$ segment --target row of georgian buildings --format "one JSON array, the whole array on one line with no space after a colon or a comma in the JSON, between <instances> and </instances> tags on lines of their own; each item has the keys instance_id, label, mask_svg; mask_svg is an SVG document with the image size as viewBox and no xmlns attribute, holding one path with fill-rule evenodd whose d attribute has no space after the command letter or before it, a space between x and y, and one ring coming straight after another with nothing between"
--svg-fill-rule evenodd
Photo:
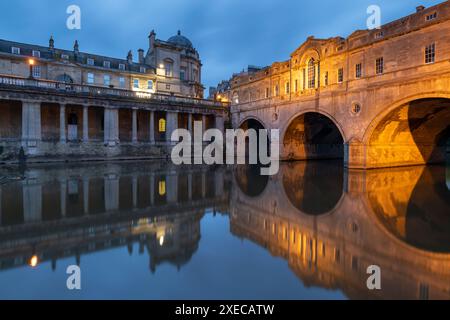
<instances>
[{"instance_id":1,"label":"row of georgian buildings","mask_svg":"<svg viewBox=\"0 0 450 320\"><path fill-rule=\"evenodd\" d=\"M2 115L0 119L0 161L14 161L19 155L37 158L62 157L128 157L132 156L165 157L170 150L172 132L179 127L192 130L194 121L202 121L205 129L213 127L223 128L226 104L203 99L202 66L199 54L190 40L179 32L165 41L156 38L156 34L153 30L148 37L148 50L139 49L136 57L131 51L121 59L82 52L77 40L71 50L58 49L52 36L47 46L33 45L4 40L0 40L0 108Z\"/></svg>"}]
</instances>

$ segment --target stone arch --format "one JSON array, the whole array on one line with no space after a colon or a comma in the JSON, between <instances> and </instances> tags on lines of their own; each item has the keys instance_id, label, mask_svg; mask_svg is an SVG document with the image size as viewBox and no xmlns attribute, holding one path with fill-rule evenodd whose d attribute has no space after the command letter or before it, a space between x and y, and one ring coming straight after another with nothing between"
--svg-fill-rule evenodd
<instances>
[{"instance_id":1,"label":"stone arch","mask_svg":"<svg viewBox=\"0 0 450 320\"><path fill-rule=\"evenodd\" d=\"M234 177L237 184L241 192L250 198L259 198L263 196L267 188L269 181L269 177L260 174L260 166L256 165L241 165L235 167L234 172Z\"/></svg>"},{"instance_id":2,"label":"stone arch","mask_svg":"<svg viewBox=\"0 0 450 320\"><path fill-rule=\"evenodd\" d=\"M366 131L362 142L365 148L365 167L386 167L435 163L441 163L445 161L448 141L450 140L450 93L437 93L414 95L398 101L374 118Z\"/></svg>"},{"instance_id":3,"label":"stone arch","mask_svg":"<svg viewBox=\"0 0 450 320\"><path fill-rule=\"evenodd\" d=\"M268 129L266 125L263 120L256 116L252 115L246 117L241 120L240 120L238 128L243 128L243 125L247 122L252 120L258 122L264 129Z\"/></svg>"},{"instance_id":4,"label":"stone arch","mask_svg":"<svg viewBox=\"0 0 450 320\"><path fill-rule=\"evenodd\" d=\"M306 110L296 114L289 119L283 128L281 144L282 144L281 157L284 160L330 159L344 159L344 141L346 141L344 132L338 122L330 115L322 111L313 110Z\"/></svg>"},{"instance_id":5,"label":"stone arch","mask_svg":"<svg viewBox=\"0 0 450 320\"><path fill-rule=\"evenodd\" d=\"M291 205L299 211L306 215L315 216L320 216L332 213L339 207L344 197L344 169L341 162L337 161L330 162L328 161L302 161L300 162L293 162L283 165L281 169L281 175L284 193ZM323 196L325 189L328 196Z\"/></svg>"}]
</instances>

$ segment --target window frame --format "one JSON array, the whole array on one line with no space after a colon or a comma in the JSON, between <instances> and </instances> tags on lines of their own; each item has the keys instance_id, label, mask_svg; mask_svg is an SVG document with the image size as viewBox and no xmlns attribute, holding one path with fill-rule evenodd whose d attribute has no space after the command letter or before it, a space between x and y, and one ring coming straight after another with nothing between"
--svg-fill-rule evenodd
<instances>
[{"instance_id":1,"label":"window frame","mask_svg":"<svg viewBox=\"0 0 450 320\"><path fill-rule=\"evenodd\" d=\"M21 55L21 49L20 47L16 47L12 46L11 49L11 53L15 55Z\"/></svg>"},{"instance_id":2,"label":"window frame","mask_svg":"<svg viewBox=\"0 0 450 320\"><path fill-rule=\"evenodd\" d=\"M41 52L38 50L32 50L32 56L36 58L40 58L41 56Z\"/></svg>"},{"instance_id":3,"label":"window frame","mask_svg":"<svg viewBox=\"0 0 450 320\"><path fill-rule=\"evenodd\" d=\"M90 66L95 66L95 60L91 58L87 58L86 64Z\"/></svg>"},{"instance_id":4,"label":"window frame","mask_svg":"<svg viewBox=\"0 0 450 320\"><path fill-rule=\"evenodd\" d=\"M375 71L376 75L380 75L384 74L384 69L385 71L384 64L384 57L380 57L376 59L375 67Z\"/></svg>"},{"instance_id":5,"label":"window frame","mask_svg":"<svg viewBox=\"0 0 450 320\"><path fill-rule=\"evenodd\" d=\"M104 86L108 86L108 88L111 84L111 80L112 80L110 75L105 74L103 77L103 82ZM108 78L108 82L107 80Z\"/></svg>"},{"instance_id":6,"label":"window frame","mask_svg":"<svg viewBox=\"0 0 450 320\"><path fill-rule=\"evenodd\" d=\"M133 88L135 89L139 89L140 87L140 80L136 78L134 78L133 81Z\"/></svg>"},{"instance_id":7,"label":"window frame","mask_svg":"<svg viewBox=\"0 0 450 320\"><path fill-rule=\"evenodd\" d=\"M357 63L355 66L355 78L357 79L361 79L362 77L362 63Z\"/></svg>"},{"instance_id":8,"label":"window frame","mask_svg":"<svg viewBox=\"0 0 450 320\"><path fill-rule=\"evenodd\" d=\"M436 59L436 44L434 43L431 44L426 46L425 49L425 64L431 64L435 63Z\"/></svg>"},{"instance_id":9,"label":"window frame","mask_svg":"<svg viewBox=\"0 0 450 320\"><path fill-rule=\"evenodd\" d=\"M111 68L111 62L106 60L104 61L103 62L103 67L109 69Z\"/></svg>"},{"instance_id":10,"label":"window frame","mask_svg":"<svg viewBox=\"0 0 450 320\"><path fill-rule=\"evenodd\" d=\"M87 74L87 83L90 84L95 84L95 74L90 72L88 73Z\"/></svg>"},{"instance_id":11,"label":"window frame","mask_svg":"<svg viewBox=\"0 0 450 320\"><path fill-rule=\"evenodd\" d=\"M342 67L338 69L338 73L337 80L338 83L343 83L344 81L344 68Z\"/></svg>"},{"instance_id":12,"label":"window frame","mask_svg":"<svg viewBox=\"0 0 450 320\"><path fill-rule=\"evenodd\" d=\"M119 63L118 68L119 70L124 71L126 70L126 65L123 63Z\"/></svg>"}]
</instances>

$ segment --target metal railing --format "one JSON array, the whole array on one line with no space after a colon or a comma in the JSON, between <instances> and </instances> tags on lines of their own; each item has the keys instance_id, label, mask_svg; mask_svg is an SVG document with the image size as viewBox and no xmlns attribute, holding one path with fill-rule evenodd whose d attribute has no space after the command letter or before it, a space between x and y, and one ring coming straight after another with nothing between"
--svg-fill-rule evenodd
<instances>
[{"instance_id":1,"label":"metal railing","mask_svg":"<svg viewBox=\"0 0 450 320\"><path fill-rule=\"evenodd\" d=\"M168 103L185 104L202 107L211 107L220 108L227 107L228 103L196 98L173 95L157 93L152 93L122 89L68 83L39 79L24 78L11 76L0 75L0 86L9 86L36 89L36 88L50 91L89 95L90 96L106 96L144 100L150 100L154 102Z\"/></svg>"}]
</instances>

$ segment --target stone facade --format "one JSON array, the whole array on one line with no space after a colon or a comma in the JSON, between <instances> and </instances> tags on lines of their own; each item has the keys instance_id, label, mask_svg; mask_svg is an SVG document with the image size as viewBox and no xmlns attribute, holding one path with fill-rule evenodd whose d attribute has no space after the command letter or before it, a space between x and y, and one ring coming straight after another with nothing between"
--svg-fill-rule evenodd
<instances>
[{"instance_id":1,"label":"stone facade","mask_svg":"<svg viewBox=\"0 0 450 320\"><path fill-rule=\"evenodd\" d=\"M261 69L253 68L233 76L229 81L231 87L220 95L231 101L232 122L235 128L241 127L249 119L257 120L267 129L280 129L281 159L288 160L336 157L335 150L344 158L347 167L358 168L383 167L442 162L445 157L450 121L450 110L448 103L450 96L450 2L446 1L436 6L428 8L418 7L416 13L384 25L380 29L356 31L347 38L337 37L326 39L310 38L291 54L290 59ZM341 135L344 147L336 147L337 135ZM300 120L306 113L309 118L317 117L308 123ZM328 124L324 125L323 117L329 118Z\"/></svg>"},{"instance_id":2,"label":"stone facade","mask_svg":"<svg viewBox=\"0 0 450 320\"><path fill-rule=\"evenodd\" d=\"M194 119L208 125L204 130L217 125L223 130L226 103L203 100L203 87L201 83L201 64L199 55L190 41L179 33L167 41L157 40L153 31L149 37L149 49L146 56L143 50L139 50L139 62L135 63L130 52L126 60L104 57L80 52L76 41L73 51L56 49L52 38L47 48L0 40L0 106L2 113L0 124L0 161L15 161L26 158L46 159L51 158L68 160L143 157L166 158L172 145L171 134L177 127L192 130Z\"/></svg>"}]
</instances>

